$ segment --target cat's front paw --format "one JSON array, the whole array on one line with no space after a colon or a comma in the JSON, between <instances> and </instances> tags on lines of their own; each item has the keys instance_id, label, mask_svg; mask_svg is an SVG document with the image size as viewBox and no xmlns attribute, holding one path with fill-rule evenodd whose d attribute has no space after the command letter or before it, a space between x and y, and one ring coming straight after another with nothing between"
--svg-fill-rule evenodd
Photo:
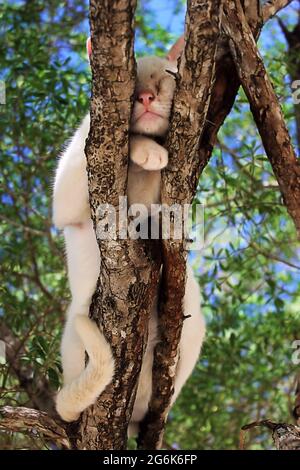
<instances>
[{"instance_id":1,"label":"cat's front paw","mask_svg":"<svg viewBox=\"0 0 300 470\"><path fill-rule=\"evenodd\" d=\"M168 163L168 153L166 149L155 142L149 142L148 140L147 144L136 146L131 153L131 160L145 170L150 171L157 171L162 169L166 167Z\"/></svg>"},{"instance_id":2,"label":"cat's front paw","mask_svg":"<svg viewBox=\"0 0 300 470\"><path fill-rule=\"evenodd\" d=\"M150 150L147 155L145 160L141 165L143 169L150 171L160 170L166 167L168 163L168 153L166 149L160 146L159 147L161 148L155 148Z\"/></svg>"}]
</instances>

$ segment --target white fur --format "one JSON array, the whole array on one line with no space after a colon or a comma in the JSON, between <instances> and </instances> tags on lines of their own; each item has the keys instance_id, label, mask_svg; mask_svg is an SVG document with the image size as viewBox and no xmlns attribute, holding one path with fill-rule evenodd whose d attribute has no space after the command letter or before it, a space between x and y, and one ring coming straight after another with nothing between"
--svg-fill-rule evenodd
<instances>
[{"instance_id":1,"label":"white fur","mask_svg":"<svg viewBox=\"0 0 300 470\"><path fill-rule=\"evenodd\" d=\"M82 411L94 402L113 378L114 362L110 347L97 325L88 318L90 304L100 269L100 256L90 215L88 200L88 187L84 149L85 141L88 135L90 120L87 115L59 160L54 184L53 207L53 215L55 226L64 229L69 279L72 301L68 310L61 348L64 382L63 388L58 392L56 404L58 413L66 421L76 420ZM130 142L130 162L128 176L128 196L129 204L138 203L144 204L148 207L160 202L160 170L168 164L168 155L166 150L149 137L153 135L163 135L167 129L175 83L174 78L164 70L176 70L175 64L166 60L151 57L142 59L138 63L137 93L144 89L150 90L156 95L150 109L160 116L138 118L143 114L142 104L136 101L134 107L131 128L134 132L146 134L150 136L132 135ZM180 355L175 380L175 392L171 402L174 402L184 383L191 373L199 355L205 332L205 326L200 310L200 292L192 271L188 266L184 306L184 313L192 317L185 319L180 345ZM138 424L145 416L151 395L152 367L154 347L160 339L157 330L157 310L154 306L149 325L149 338L143 361L130 429L131 434L138 428ZM89 362L85 367L85 352L89 353Z\"/></svg>"},{"instance_id":2,"label":"white fur","mask_svg":"<svg viewBox=\"0 0 300 470\"><path fill-rule=\"evenodd\" d=\"M84 350L88 351L89 363L85 369L84 362L78 376L73 377L69 382L70 377L65 377L65 385L57 395L56 406L58 413L67 421L73 421L79 418L80 413L92 403L94 403L99 395L99 383L103 389L111 382L114 371L114 362L110 347L97 326L85 315L77 315L74 319L75 329L83 345L83 354L80 359L84 358ZM71 350L66 351L69 358L75 345L71 344ZM74 365L75 358L73 356L72 361Z\"/></svg>"}]
</instances>

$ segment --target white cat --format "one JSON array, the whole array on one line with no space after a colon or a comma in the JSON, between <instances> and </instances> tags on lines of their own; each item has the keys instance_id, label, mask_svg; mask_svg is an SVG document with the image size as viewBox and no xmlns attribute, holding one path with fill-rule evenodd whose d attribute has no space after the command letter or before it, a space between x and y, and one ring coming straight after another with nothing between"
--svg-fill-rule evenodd
<instances>
[{"instance_id":1,"label":"white cat","mask_svg":"<svg viewBox=\"0 0 300 470\"><path fill-rule=\"evenodd\" d=\"M59 391L56 400L57 411L66 422L76 420L84 409L95 402L97 398L112 380L114 372L114 361L110 347L103 335L94 322L88 318L89 308L100 269L100 256L91 220L88 199L88 186L84 148L90 125L90 119L87 115L59 160L54 186L53 204L54 224L64 230L67 258L68 274L72 298L63 335L61 349L64 378L63 388ZM167 132L175 84L174 76L166 71L176 72L177 60L183 46L182 37L172 48L167 58L146 57L138 60L137 69L136 99L132 115L130 145L130 161L128 173L128 204L141 203L149 206L160 202L160 171L168 164L168 155L166 150L152 139L151 136L162 136ZM188 266L184 306L185 315L191 315L184 322L180 346L180 356L175 379L175 392L172 399L172 404L191 373L198 358L205 333L204 321L200 311L200 294L198 284L194 278L192 270ZM151 396L153 352L159 338L157 327L157 313L155 304L150 318L148 343L143 360L129 433L137 432L138 424L145 416ZM90 358L85 367L85 350ZM87 49L90 53L90 41Z\"/></svg>"}]
</instances>

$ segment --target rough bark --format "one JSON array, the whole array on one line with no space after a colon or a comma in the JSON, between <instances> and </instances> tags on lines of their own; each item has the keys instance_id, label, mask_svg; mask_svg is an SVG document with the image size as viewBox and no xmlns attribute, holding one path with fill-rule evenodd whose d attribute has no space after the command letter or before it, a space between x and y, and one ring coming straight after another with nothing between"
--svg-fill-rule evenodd
<instances>
[{"instance_id":1,"label":"rough bark","mask_svg":"<svg viewBox=\"0 0 300 470\"><path fill-rule=\"evenodd\" d=\"M260 30L261 29L263 20L262 21L262 16L261 1L259 0L242 0L242 3L245 14L247 18L247 21L255 37L257 34Z\"/></svg>"},{"instance_id":2,"label":"rough bark","mask_svg":"<svg viewBox=\"0 0 300 470\"><path fill-rule=\"evenodd\" d=\"M223 26L228 36L232 53L241 82L250 104L252 113L262 139L265 150L273 169L274 174L277 180L288 211L295 224L299 237L300 235L300 166L293 148L278 99L276 95L256 46L251 30L247 23L240 1L231 1L229 5L223 6L226 19Z\"/></svg>"},{"instance_id":3,"label":"rough bark","mask_svg":"<svg viewBox=\"0 0 300 470\"><path fill-rule=\"evenodd\" d=\"M166 144L169 152L169 164L162 177L162 203L170 207L174 204L182 205L191 203L196 191L199 174L199 144L206 120L214 77L215 55L220 29L222 5L222 0L189 0L185 31L186 47L180 63L171 122ZM148 413L142 425L139 441L141 447L149 449L160 448L162 442L164 429L174 388L174 376L178 359L178 349L184 317L182 309L186 277L186 255L185 240L176 241L172 239L162 240L163 258L162 295L159 306L159 329L161 340L155 350L153 372L153 391ZM171 224L170 234L174 233L174 220Z\"/></svg>"},{"instance_id":4,"label":"rough bark","mask_svg":"<svg viewBox=\"0 0 300 470\"><path fill-rule=\"evenodd\" d=\"M223 36L222 41L219 47L221 49L216 65L216 80L212 90L212 94L206 124L201 141L199 153L200 161L200 175L208 162L217 140L217 135L221 127L232 108L236 98L240 85L240 81L234 64L231 55L227 53L226 45L228 42ZM267 2L264 6L259 9L256 1L244 1L246 12L246 16L250 15L251 19L251 29L256 41L259 37L260 31L264 24L270 19L279 11L292 1L273 1ZM257 13L261 16L257 18L257 22L254 21Z\"/></svg>"},{"instance_id":5,"label":"rough bark","mask_svg":"<svg viewBox=\"0 0 300 470\"><path fill-rule=\"evenodd\" d=\"M110 222L97 210L100 203L107 203L114 207L118 216L119 196L126 194L128 149L128 133L135 80L135 66L133 52L133 19L136 0L90 0L90 17L92 48L91 64L93 77L91 108L91 126L86 148L91 213L101 255L101 271L96 290L90 309L90 315L102 329L112 347L115 359L115 375L112 383L101 396L95 405L84 412L80 421L79 437L76 444L79 449L125 449L127 440L127 427L131 416L146 338L149 315L157 286L159 275L159 262L145 241L122 239L119 235L124 226L120 226L115 239L101 240L97 228L104 220Z\"/></svg>"},{"instance_id":6,"label":"rough bark","mask_svg":"<svg viewBox=\"0 0 300 470\"><path fill-rule=\"evenodd\" d=\"M275 425L272 435L275 446L277 450L300 450L300 427L290 424L280 423Z\"/></svg>"},{"instance_id":7,"label":"rough bark","mask_svg":"<svg viewBox=\"0 0 300 470\"><path fill-rule=\"evenodd\" d=\"M294 425L283 423L275 423L270 420L264 420L262 421L254 422L246 425L242 427L241 446L240 444L241 449L244 449L244 433L255 427L265 427L272 430L272 435L274 444L277 450L300 450L300 427Z\"/></svg>"},{"instance_id":8,"label":"rough bark","mask_svg":"<svg viewBox=\"0 0 300 470\"><path fill-rule=\"evenodd\" d=\"M68 449L71 447L65 428L65 424L59 419L52 419L47 413L23 407L4 406L0 408L0 429L7 431L22 432L28 433L35 437L43 437L50 441L54 442L58 445Z\"/></svg>"}]
</instances>

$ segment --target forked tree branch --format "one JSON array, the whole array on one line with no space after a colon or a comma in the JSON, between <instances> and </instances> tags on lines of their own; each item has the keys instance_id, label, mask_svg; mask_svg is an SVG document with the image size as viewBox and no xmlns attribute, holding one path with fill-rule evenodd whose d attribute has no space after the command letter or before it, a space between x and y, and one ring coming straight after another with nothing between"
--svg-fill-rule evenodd
<instances>
[{"instance_id":1,"label":"forked tree branch","mask_svg":"<svg viewBox=\"0 0 300 470\"><path fill-rule=\"evenodd\" d=\"M200 148L200 160L201 170L203 170L210 159L214 146L216 143L219 130L232 108L239 90L240 82L235 66L231 57L225 50L223 55L221 54L217 61L216 68L216 80L213 87L207 121L202 138ZM257 18L257 23L252 21L252 30L255 40L258 39L262 25L260 18ZM251 2L244 2L251 7L251 16L256 15ZM271 19L266 14L264 23Z\"/></svg>"},{"instance_id":2,"label":"forked tree branch","mask_svg":"<svg viewBox=\"0 0 300 470\"><path fill-rule=\"evenodd\" d=\"M199 144L206 120L214 77L215 53L220 30L222 6L222 0L188 0L187 5L186 28L185 36L186 46L180 62L177 86L174 97L174 108L166 144L169 151L169 164L162 177L162 203L169 208L174 204L179 204L183 210L184 204L190 204L195 194L199 175ZM161 340L155 348L153 372L153 391L148 413L142 425L139 440L140 447L149 449L160 448L164 429L174 389L174 378L178 360L180 339L183 322L183 302L186 278L186 252L185 241L172 239L175 224L173 220L170 225L171 239L162 240L163 254L163 270L161 296L158 317Z\"/></svg>"},{"instance_id":3,"label":"forked tree branch","mask_svg":"<svg viewBox=\"0 0 300 470\"><path fill-rule=\"evenodd\" d=\"M277 180L288 211L296 227L298 235L300 237L300 166L293 148L278 99L259 53L250 28L248 24L241 5L240 0L230 2L231 7L224 6L225 19L223 25L228 37L232 53L241 83L249 101L251 110L263 143L265 150L273 169L274 174Z\"/></svg>"},{"instance_id":4,"label":"forked tree branch","mask_svg":"<svg viewBox=\"0 0 300 470\"><path fill-rule=\"evenodd\" d=\"M0 429L11 432L21 432L29 434L33 437L42 437L55 443L63 448L70 449L71 445L65 429L66 424L58 419L54 420L53 418L49 417L47 413L24 407L19 407L5 406L0 408Z\"/></svg>"},{"instance_id":5,"label":"forked tree branch","mask_svg":"<svg viewBox=\"0 0 300 470\"><path fill-rule=\"evenodd\" d=\"M219 54L216 66L216 80L213 87L209 110L206 124L202 138L199 152L200 158L201 171L204 169L209 160L216 142L218 133L223 123L233 107L240 85L240 81L230 54L225 50ZM271 18L271 11L276 12L285 7L290 2L271 2L272 4L259 8L256 0L253 3L252 0L244 1L246 15L249 20L254 38L257 42L262 26ZM276 4L276 9L269 9ZM255 21L256 13L260 14Z\"/></svg>"}]
</instances>

